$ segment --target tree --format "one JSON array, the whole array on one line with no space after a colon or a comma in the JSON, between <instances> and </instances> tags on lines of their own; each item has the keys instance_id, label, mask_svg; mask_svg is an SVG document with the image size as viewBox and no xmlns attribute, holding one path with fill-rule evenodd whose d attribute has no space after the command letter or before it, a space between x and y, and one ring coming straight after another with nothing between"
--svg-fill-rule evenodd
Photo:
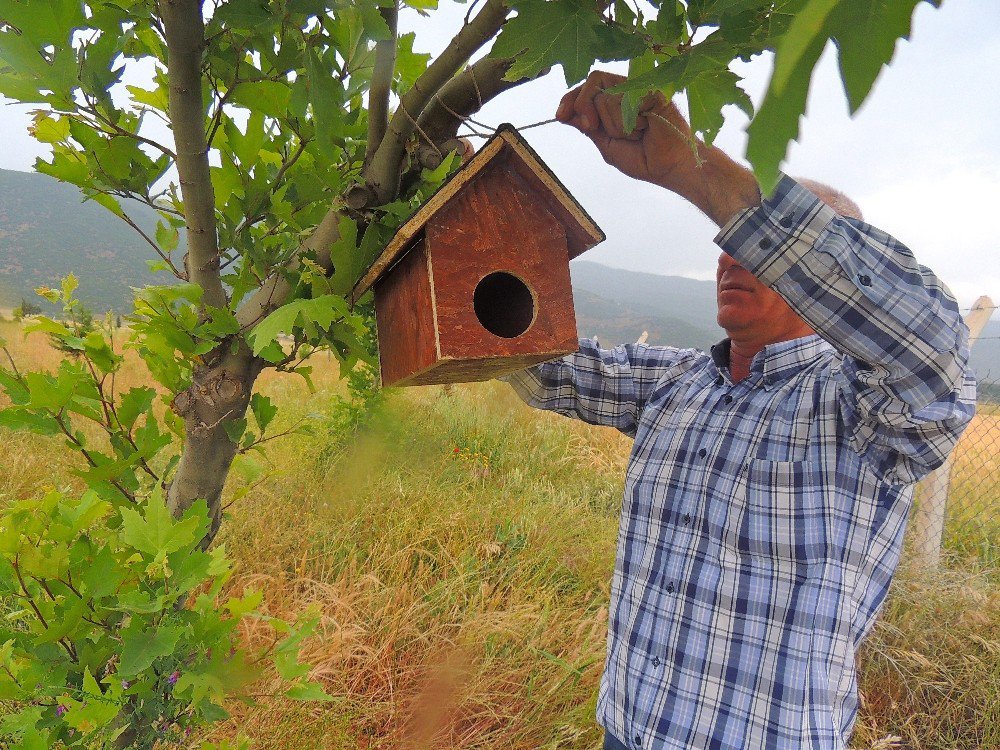
<instances>
[{"instance_id":1,"label":"tree","mask_svg":"<svg viewBox=\"0 0 1000 750\"><path fill-rule=\"evenodd\" d=\"M50 161L38 160L37 170L72 184L137 230L173 283L137 291L130 336L170 408L157 417L151 388L115 393L113 374L121 359L98 331L81 337L48 318L38 325L81 353L89 366L68 362L59 376L28 378L6 370L2 384L14 400L0 424L67 435L87 464L93 490L109 504L136 503L160 487L176 520L204 500L210 520L201 543L206 548L220 527L222 489L235 456L260 444L276 408L252 389L259 374L269 367L308 377L307 356L320 347L336 353L344 373L371 357L365 299L353 300L353 285L399 226L458 164L456 135L462 122L495 97L560 65L569 86L581 81L598 61L629 61L629 80L621 86L626 122L634 122L640 102L649 89L686 97L694 131L710 143L723 123L723 107L733 103L752 117L748 155L764 187L773 184L788 142L796 136L813 68L828 40L837 44L844 88L852 111L862 104L899 38L907 36L917 0L673 0L639 6L629 0L471 0L465 22L440 56L422 55L414 35L397 32L402 8L433 14L438 0L0 0L0 95L37 106L31 132L54 150ZM730 63L775 50L774 76L756 114ZM98 421L111 438L105 451L84 444L71 423L82 418ZM162 218L153 237L143 232L127 214L132 200L154 207ZM168 125L173 142L160 141L149 124L156 119ZM133 70L146 71L146 85L125 82ZM188 252L176 258L182 228ZM278 340L279 332L293 337L289 351ZM54 294L68 306L72 289Z\"/></svg>"}]
</instances>

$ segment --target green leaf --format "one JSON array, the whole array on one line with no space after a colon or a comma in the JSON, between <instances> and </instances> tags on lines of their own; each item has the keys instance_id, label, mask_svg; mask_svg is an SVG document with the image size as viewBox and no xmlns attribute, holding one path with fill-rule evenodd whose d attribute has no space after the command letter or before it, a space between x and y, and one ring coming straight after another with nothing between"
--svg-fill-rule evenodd
<instances>
[{"instance_id":1,"label":"green leaf","mask_svg":"<svg viewBox=\"0 0 1000 750\"><path fill-rule=\"evenodd\" d=\"M793 85L805 75L807 84L818 55L813 55L818 44L820 53L827 40L827 18L840 0L807 0L806 4L795 16L777 48L773 72L769 85L768 94L772 92L777 96L781 96L788 85Z\"/></svg>"},{"instance_id":2,"label":"green leaf","mask_svg":"<svg viewBox=\"0 0 1000 750\"><path fill-rule=\"evenodd\" d=\"M26 430L45 435L51 435L59 433L61 429L53 417L45 413L39 413L18 407L10 407L0 411L0 426L13 430Z\"/></svg>"},{"instance_id":3,"label":"green leaf","mask_svg":"<svg viewBox=\"0 0 1000 750\"><path fill-rule=\"evenodd\" d=\"M321 684L314 681L307 681L295 685L286 691L285 695L290 698L303 701L318 701L327 702L336 701L337 699L325 692Z\"/></svg>"},{"instance_id":4,"label":"green leaf","mask_svg":"<svg viewBox=\"0 0 1000 750\"><path fill-rule=\"evenodd\" d=\"M213 15L213 19L229 28L252 31L261 26L270 26L274 21L273 12L269 9L267 0L229 0L219 6Z\"/></svg>"},{"instance_id":5,"label":"green leaf","mask_svg":"<svg viewBox=\"0 0 1000 750\"><path fill-rule=\"evenodd\" d=\"M793 70L784 87L780 91L770 86L762 104L747 130L749 136L746 153L763 191L770 194L779 179L779 167L787 151L788 143L798 136L799 118L805 110L812 71L823 50L826 40L824 36L817 36L801 58L801 64Z\"/></svg>"},{"instance_id":6,"label":"green leaf","mask_svg":"<svg viewBox=\"0 0 1000 750\"><path fill-rule=\"evenodd\" d=\"M139 551L155 557L163 556L187 546L192 546L200 540L206 527L207 510L203 501L196 504L177 522L172 517L161 494L153 494L146 500L143 515L127 507L120 508L122 520L122 538L124 542Z\"/></svg>"},{"instance_id":7,"label":"green leaf","mask_svg":"<svg viewBox=\"0 0 1000 750\"><path fill-rule=\"evenodd\" d=\"M131 430L140 415L145 414L149 411L156 396L156 392L153 388L145 386L130 389L122 397L116 412L123 429Z\"/></svg>"},{"instance_id":8,"label":"green leaf","mask_svg":"<svg viewBox=\"0 0 1000 750\"><path fill-rule=\"evenodd\" d=\"M346 301L343 297L336 295L325 295L313 299L296 300L283 306L269 315L249 333L254 355L258 355L267 345L275 341L280 333L291 333L295 328L312 327L329 328L334 322L350 314Z\"/></svg>"},{"instance_id":9,"label":"green leaf","mask_svg":"<svg viewBox=\"0 0 1000 750\"><path fill-rule=\"evenodd\" d=\"M250 403L250 407L261 433L265 431L277 413L278 409L268 397L258 393L254 393L251 397Z\"/></svg>"},{"instance_id":10,"label":"green leaf","mask_svg":"<svg viewBox=\"0 0 1000 750\"><path fill-rule=\"evenodd\" d=\"M333 55L331 50L324 59L312 48L307 51L306 66L309 93L318 144L330 158L336 158L337 151L336 138L338 127L344 112L343 102L344 92L333 73L333 66L328 58Z\"/></svg>"},{"instance_id":11,"label":"green leaf","mask_svg":"<svg viewBox=\"0 0 1000 750\"><path fill-rule=\"evenodd\" d=\"M120 682L116 680L111 683L113 687L109 688L108 693L103 692L90 671L89 667L85 667L83 683L83 693L86 699L82 701L73 701L72 709L66 714L66 721L68 725L84 732L93 732L110 724L118 715L124 702L121 698Z\"/></svg>"},{"instance_id":12,"label":"green leaf","mask_svg":"<svg viewBox=\"0 0 1000 750\"><path fill-rule=\"evenodd\" d=\"M155 234L156 242L165 253L169 254L177 248L179 241L180 234L177 228L163 221L159 221L156 227Z\"/></svg>"},{"instance_id":13,"label":"green leaf","mask_svg":"<svg viewBox=\"0 0 1000 750\"><path fill-rule=\"evenodd\" d=\"M749 117L753 117L753 104L748 95L738 86L739 78L733 71L723 70L701 74L687 84L687 94L691 127L694 131L702 134L706 143L710 145L714 140L724 122L723 107L732 104L739 106Z\"/></svg>"},{"instance_id":14,"label":"green leaf","mask_svg":"<svg viewBox=\"0 0 1000 750\"><path fill-rule=\"evenodd\" d=\"M64 116L57 118L52 117L50 113L45 111L40 111L35 114L32 124L29 128L29 134L41 143L57 143L65 141L70 135L69 119Z\"/></svg>"},{"instance_id":15,"label":"green leaf","mask_svg":"<svg viewBox=\"0 0 1000 750\"><path fill-rule=\"evenodd\" d=\"M571 86L586 77L602 49L602 41L595 28L602 24L595 6L578 0L530 0L517 4L517 16L506 22L490 53L493 57L511 57L515 59L505 76L508 81L537 75L541 70L555 64L562 64L567 85Z\"/></svg>"},{"instance_id":16,"label":"green leaf","mask_svg":"<svg viewBox=\"0 0 1000 750\"><path fill-rule=\"evenodd\" d=\"M830 24L839 52L840 71L852 114L858 110L870 91L882 67L890 62L894 54L898 39L909 37L913 12L919 0L842 0L830 14Z\"/></svg>"},{"instance_id":17,"label":"green leaf","mask_svg":"<svg viewBox=\"0 0 1000 750\"><path fill-rule=\"evenodd\" d=\"M68 603L64 601L62 605L57 607L55 613L56 619L49 622L48 626L35 639L36 644L54 643L65 637L78 626L86 610L86 601L74 596Z\"/></svg>"},{"instance_id":18,"label":"green leaf","mask_svg":"<svg viewBox=\"0 0 1000 750\"><path fill-rule=\"evenodd\" d=\"M398 37L395 66L396 90L397 95L401 95L411 88L416 79L425 71L430 60L431 54L417 53L412 50L415 38L415 32L411 32Z\"/></svg>"},{"instance_id":19,"label":"green leaf","mask_svg":"<svg viewBox=\"0 0 1000 750\"><path fill-rule=\"evenodd\" d=\"M347 295L359 279L364 269L362 255L358 252L357 223L348 217L344 217L340 220L338 238L331 248L331 262L333 266L332 274L328 278L331 291L336 294Z\"/></svg>"},{"instance_id":20,"label":"green leaf","mask_svg":"<svg viewBox=\"0 0 1000 750\"><path fill-rule=\"evenodd\" d=\"M148 669L155 660L173 653L175 646L186 628L179 626L162 626L150 632L143 621L137 618L122 633L122 651L117 673L122 678L130 678Z\"/></svg>"},{"instance_id":21,"label":"green leaf","mask_svg":"<svg viewBox=\"0 0 1000 750\"><path fill-rule=\"evenodd\" d=\"M83 350L89 360L103 373L109 374L117 370L123 359L113 351L109 343L101 331L93 330L83 339Z\"/></svg>"},{"instance_id":22,"label":"green leaf","mask_svg":"<svg viewBox=\"0 0 1000 750\"><path fill-rule=\"evenodd\" d=\"M229 419L224 422L223 426L230 441L235 444L239 445L248 425L246 418L241 417L239 418Z\"/></svg>"},{"instance_id":23,"label":"green leaf","mask_svg":"<svg viewBox=\"0 0 1000 750\"><path fill-rule=\"evenodd\" d=\"M223 125L228 142L241 165L248 168L255 163L264 144L266 135L265 130L265 115L262 111L252 110L247 121L245 133L241 132L232 119L227 117L223 120Z\"/></svg>"},{"instance_id":24,"label":"green leaf","mask_svg":"<svg viewBox=\"0 0 1000 750\"><path fill-rule=\"evenodd\" d=\"M247 592L242 598L236 597L230 597L227 601L225 607L233 618L239 620L249 613L257 611L260 605L263 601L263 591L259 590Z\"/></svg>"},{"instance_id":25,"label":"green leaf","mask_svg":"<svg viewBox=\"0 0 1000 750\"><path fill-rule=\"evenodd\" d=\"M119 563L110 547L102 547L93 558L82 574L83 591L93 599L100 599L114 592L125 580L128 574L127 569Z\"/></svg>"},{"instance_id":26,"label":"green leaf","mask_svg":"<svg viewBox=\"0 0 1000 750\"><path fill-rule=\"evenodd\" d=\"M280 82L265 80L239 84L232 91L230 98L233 102L241 105L253 111L259 111L268 117L279 118L286 117L291 96L291 90L288 85Z\"/></svg>"}]
</instances>

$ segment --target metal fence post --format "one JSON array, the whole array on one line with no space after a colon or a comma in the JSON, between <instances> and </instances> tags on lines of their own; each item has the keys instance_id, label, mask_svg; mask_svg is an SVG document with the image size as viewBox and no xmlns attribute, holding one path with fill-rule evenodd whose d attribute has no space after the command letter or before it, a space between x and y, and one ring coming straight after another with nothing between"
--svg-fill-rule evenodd
<instances>
[{"instance_id":1,"label":"metal fence post","mask_svg":"<svg viewBox=\"0 0 1000 750\"><path fill-rule=\"evenodd\" d=\"M922 480L918 506L915 511L913 521L913 556L917 565L928 570L939 566L952 464L952 459L950 455L943 465ZM969 348L975 343L996 307L988 296L981 296L973 305L965 319L965 323L969 329Z\"/></svg>"}]
</instances>

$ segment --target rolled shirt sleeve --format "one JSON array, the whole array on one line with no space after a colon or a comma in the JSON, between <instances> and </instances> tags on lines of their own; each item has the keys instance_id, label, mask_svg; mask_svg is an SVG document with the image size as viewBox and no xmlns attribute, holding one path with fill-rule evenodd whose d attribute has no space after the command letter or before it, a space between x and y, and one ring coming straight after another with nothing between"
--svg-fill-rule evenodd
<instances>
[{"instance_id":1,"label":"rolled shirt sleeve","mask_svg":"<svg viewBox=\"0 0 1000 750\"><path fill-rule=\"evenodd\" d=\"M794 180L783 176L773 194L758 207L740 213L723 228L715 240L723 250L779 294L815 330L844 356L839 374L843 417L856 449L878 474L891 481L911 482L942 463L975 411L975 380L968 368L968 332L951 292L929 269L917 263L911 251L892 237L867 223L842 217Z\"/></svg>"}]
</instances>

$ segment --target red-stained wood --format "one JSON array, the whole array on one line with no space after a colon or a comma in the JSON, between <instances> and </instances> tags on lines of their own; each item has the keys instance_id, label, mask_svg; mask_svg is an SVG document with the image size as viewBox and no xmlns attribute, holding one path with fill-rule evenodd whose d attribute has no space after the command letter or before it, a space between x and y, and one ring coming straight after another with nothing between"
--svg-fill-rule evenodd
<instances>
[{"instance_id":1,"label":"red-stained wood","mask_svg":"<svg viewBox=\"0 0 1000 750\"><path fill-rule=\"evenodd\" d=\"M516 172L506 168L502 161L489 165L428 222L425 228L427 248L431 258L435 303L441 358L479 359L545 353L547 357L576 350L578 343L569 272L567 239L564 227L546 208L535 189ZM496 271L508 272L526 284L535 298L535 319L526 333L511 339L492 334L480 322L473 307L473 296L479 280Z\"/></svg>"},{"instance_id":2,"label":"red-stained wood","mask_svg":"<svg viewBox=\"0 0 1000 750\"><path fill-rule=\"evenodd\" d=\"M352 292L352 301L357 301L396 261L403 254L432 218L484 170L502 162L508 170L517 171L568 233L568 254L571 259L605 239L603 232L516 130L508 124L502 124L493 137L421 207L396 233L382 253L363 275Z\"/></svg>"},{"instance_id":3,"label":"red-stained wood","mask_svg":"<svg viewBox=\"0 0 1000 750\"><path fill-rule=\"evenodd\" d=\"M438 358L432 296L425 243L422 237L390 272L381 278L375 287L376 322L380 353L380 368L383 385L389 386L432 366Z\"/></svg>"},{"instance_id":4,"label":"red-stained wood","mask_svg":"<svg viewBox=\"0 0 1000 750\"><path fill-rule=\"evenodd\" d=\"M557 351L498 357L486 357L478 359L456 360L442 359L426 370L414 374L395 384L400 386L457 383L483 381L516 371L537 363L556 358L569 352Z\"/></svg>"}]
</instances>

